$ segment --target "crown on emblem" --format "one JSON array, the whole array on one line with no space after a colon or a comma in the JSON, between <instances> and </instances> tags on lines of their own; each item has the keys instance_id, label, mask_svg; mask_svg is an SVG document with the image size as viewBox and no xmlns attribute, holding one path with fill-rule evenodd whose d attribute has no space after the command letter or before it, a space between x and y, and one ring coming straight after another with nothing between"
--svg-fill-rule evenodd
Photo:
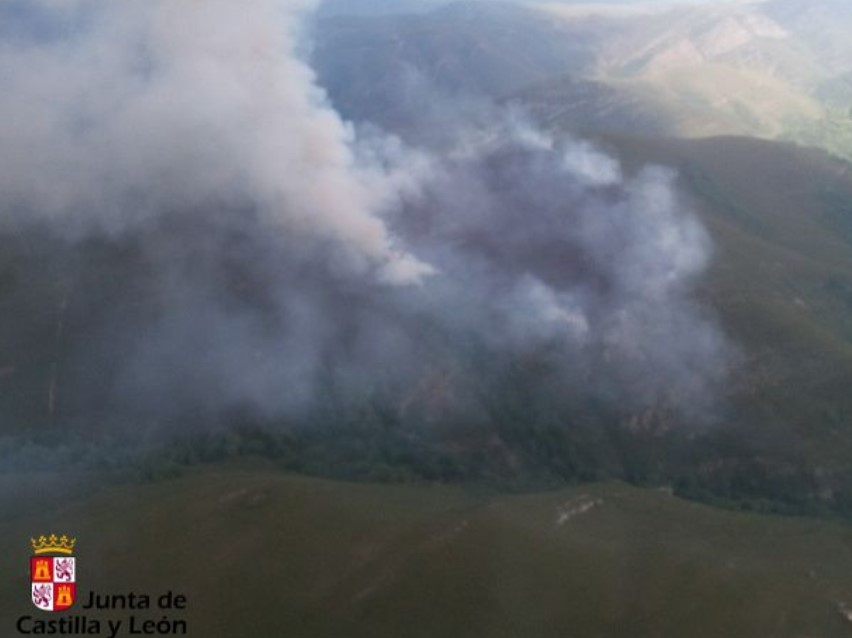
<instances>
[{"instance_id":1,"label":"crown on emblem","mask_svg":"<svg viewBox=\"0 0 852 638\"><path fill-rule=\"evenodd\" d=\"M31 543L33 550L36 555L46 553L52 553L73 554L76 539L70 539L64 535L58 537L52 533L49 537L42 535L37 539L31 537Z\"/></svg>"}]
</instances>

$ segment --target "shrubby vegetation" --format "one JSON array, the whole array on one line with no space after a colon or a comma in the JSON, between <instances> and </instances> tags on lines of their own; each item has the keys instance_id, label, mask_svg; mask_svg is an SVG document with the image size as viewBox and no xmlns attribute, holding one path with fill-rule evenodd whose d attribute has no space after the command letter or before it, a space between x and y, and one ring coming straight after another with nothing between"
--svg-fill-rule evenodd
<instances>
[{"instance_id":1,"label":"shrubby vegetation","mask_svg":"<svg viewBox=\"0 0 852 638\"><path fill-rule=\"evenodd\" d=\"M824 149L838 157L852 162L852 108L847 109L827 108L824 118L814 120L802 119L790 122L781 139L789 140L805 146L811 146Z\"/></svg>"},{"instance_id":2,"label":"shrubby vegetation","mask_svg":"<svg viewBox=\"0 0 852 638\"><path fill-rule=\"evenodd\" d=\"M344 480L397 483L413 482L472 483L510 491L557 488L584 482L618 480L641 486L664 487L681 497L727 507L790 515L824 515L852 517L852 471L828 473L814 470L795 454L793 444L770 459L761 455L760 446L746 437L742 428L711 427L698 431L680 428L636 430L618 422L603 406L584 405L560 414L554 406L522 406L502 399L493 407L493 425L430 430L421 424L403 423L378 410L363 407L340 412L334 424L304 422L296 425L245 418L227 427L174 435L140 436L122 435L96 443L71 438L57 444L55 436L0 438L0 466L6 471L77 468L109 471L129 481L161 481L179 476L189 467L244 458L266 459L284 471Z\"/></svg>"}]
</instances>

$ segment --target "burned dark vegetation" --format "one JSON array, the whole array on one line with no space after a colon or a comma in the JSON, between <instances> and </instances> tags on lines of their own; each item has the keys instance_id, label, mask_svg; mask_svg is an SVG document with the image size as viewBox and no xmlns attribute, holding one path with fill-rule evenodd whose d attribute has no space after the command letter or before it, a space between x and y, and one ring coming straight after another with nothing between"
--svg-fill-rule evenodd
<instances>
[{"instance_id":1,"label":"burned dark vegetation","mask_svg":"<svg viewBox=\"0 0 852 638\"><path fill-rule=\"evenodd\" d=\"M664 487L691 498L772 512L852 514L852 474L842 452L849 449L850 316L852 188L847 161L817 149L747 138L678 139L644 95L593 78L603 35L630 29L595 19L572 27L523 6L459 2L402 15L316 14L304 30L300 12L266 3L249 21L250 39L226 28L235 9L220 1L198 36L175 39L174 30L196 17L187 8L107 8L84 2L67 9L9 3L2 15L22 28L3 55L0 145L0 413L3 469L11 472L33 465L112 468L148 479L167 478L189 466L237 457L269 457L286 470L354 480L477 482L512 490L611 479ZM100 41L119 46L115 59L92 66ZM779 22L796 9L795 2L773 2ZM580 95L567 112L552 110L554 100ZM810 316L793 315L799 303L814 309Z\"/></svg>"}]
</instances>

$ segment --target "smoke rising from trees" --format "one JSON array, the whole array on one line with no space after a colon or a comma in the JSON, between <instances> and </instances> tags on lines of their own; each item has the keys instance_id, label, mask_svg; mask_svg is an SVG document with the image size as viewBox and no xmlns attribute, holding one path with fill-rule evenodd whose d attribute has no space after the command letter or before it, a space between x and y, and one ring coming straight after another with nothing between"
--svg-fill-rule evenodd
<instances>
[{"instance_id":1,"label":"smoke rising from trees","mask_svg":"<svg viewBox=\"0 0 852 638\"><path fill-rule=\"evenodd\" d=\"M708 236L678 198L675 174L657 166L627 176L617 160L584 141L551 138L496 107L487 132L460 136L454 147L441 151L409 147L390 135L348 124L335 112L303 57L300 24L311 3L291 0L155 0L119 2L8 2L0 12L14 28L0 50L0 200L5 233L42 246L24 254L34 264L52 263L67 301L67 329L57 357L60 367L59 413L97 420L118 410L154 417L189 415L212 419L236 407L272 417L298 417L334 402L382 402L398 415L431 414L444 421L485 419L500 369L515 368L556 402L579 396L609 401L629 411L662 404L692 416L711 410L726 370L730 350L715 322L690 295L712 254Z\"/></svg>"}]
</instances>

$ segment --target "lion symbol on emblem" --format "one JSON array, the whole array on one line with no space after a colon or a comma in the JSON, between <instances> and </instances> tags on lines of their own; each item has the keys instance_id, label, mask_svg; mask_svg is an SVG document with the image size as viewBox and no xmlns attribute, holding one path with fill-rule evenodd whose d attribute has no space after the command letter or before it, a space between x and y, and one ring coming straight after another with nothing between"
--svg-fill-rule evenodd
<instances>
[{"instance_id":1,"label":"lion symbol on emblem","mask_svg":"<svg viewBox=\"0 0 852 638\"><path fill-rule=\"evenodd\" d=\"M55 581L60 582L74 582L74 562L72 559L62 558L57 558L54 563L55 575Z\"/></svg>"},{"instance_id":2,"label":"lion symbol on emblem","mask_svg":"<svg viewBox=\"0 0 852 638\"><path fill-rule=\"evenodd\" d=\"M52 605L52 587L49 585L39 585L33 587L32 595L34 604L38 607L44 609L50 609Z\"/></svg>"}]
</instances>

